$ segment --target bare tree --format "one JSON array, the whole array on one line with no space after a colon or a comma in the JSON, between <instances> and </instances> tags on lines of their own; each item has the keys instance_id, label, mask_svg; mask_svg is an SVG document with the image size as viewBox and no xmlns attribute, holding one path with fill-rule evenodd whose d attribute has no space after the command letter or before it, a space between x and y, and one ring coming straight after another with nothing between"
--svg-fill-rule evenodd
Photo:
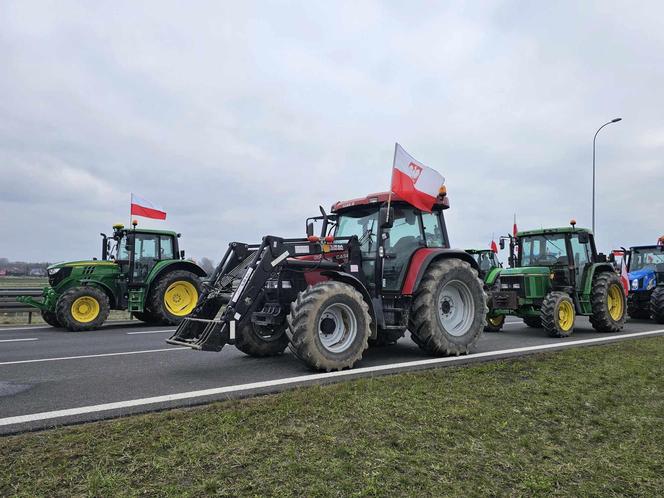
<instances>
[{"instance_id":1,"label":"bare tree","mask_svg":"<svg viewBox=\"0 0 664 498\"><path fill-rule=\"evenodd\" d=\"M209 275L211 275L214 271L215 267L214 262L210 259L206 257L202 257L200 261L200 265L203 270Z\"/></svg>"}]
</instances>

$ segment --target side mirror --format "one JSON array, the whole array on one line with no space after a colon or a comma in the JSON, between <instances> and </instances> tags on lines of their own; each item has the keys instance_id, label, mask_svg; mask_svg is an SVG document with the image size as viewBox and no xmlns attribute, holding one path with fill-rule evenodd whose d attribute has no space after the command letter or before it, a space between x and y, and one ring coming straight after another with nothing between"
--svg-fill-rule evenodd
<instances>
[{"instance_id":1,"label":"side mirror","mask_svg":"<svg viewBox=\"0 0 664 498\"><path fill-rule=\"evenodd\" d=\"M392 228L393 224L394 216L394 208L390 207L389 210L386 206L380 208L379 215L379 224L380 228Z\"/></svg>"},{"instance_id":2,"label":"side mirror","mask_svg":"<svg viewBox=\"0 0 664 498\"><path fill-rule=\"evenodd\" d=\"M501 238L499 241L499 245L501 250L504 250L505 248L505 240Z\"/></svg>"},{"instance_id":3,"label":"side mirror","mask_svg":"<svg viewBox=\"0 0 664 498\"><path fill-rule=\"evenodd\" d=\"M310 222L306 224L306 231L307 237L310 237L314 235L314 226L313 222Z\"/></svg>"},{"instance_id":4,"label":"side mirror","mask_svg":"<svg viewBox=\"0 0 664 498\"><path fill-rule=\"evenodd\" d=\"M580 232L578 235L578 239L581 244L585 244L589 242L590 238L588 233L586 232Z\"/></svg>"},{"instance_id":5,"label":"side mirror","mask_svg":"<svg viewBox=\"0 0 664 498\"><path fill-rule=\"evenodd\" d=\"M185 259L185 250L180 250L180 257L181 259Z\"/></svg>"}]
</instances>

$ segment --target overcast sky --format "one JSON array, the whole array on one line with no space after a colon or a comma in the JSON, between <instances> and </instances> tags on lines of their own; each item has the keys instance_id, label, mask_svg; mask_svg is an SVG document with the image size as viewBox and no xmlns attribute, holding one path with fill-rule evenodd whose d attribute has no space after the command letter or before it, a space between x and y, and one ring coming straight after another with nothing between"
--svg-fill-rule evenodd
<instances>
[{"instance_id":1,"label":"overcast sky","mask_svg":"<svg viewBox=\"0 0 664 498\"><path fill-rule=\"evenodd\" d=\"M413 156L445 175L452 208L446 214L454 247L487 247L492 236L510 231L514 212L520 229L566 225L573 216L582 227L591 225L592 138L597 127L614 117L624 119L603 129L598 138L597 227L599 248L654 242L664 231L664 10L662 2L375 2L371 1L235 2L37 2L4 0L0 8L0 258L55 261L99 256L99 235L117 221L127 223L131 190L167 208L167 222L141 221L142 226L171 228L182 233L181 244L191 256L219 259L230 240L258 241L262 235L303 236L305 218L336 201L388 188L394 141L400 142Z\"/></svg>"}]
</instances>

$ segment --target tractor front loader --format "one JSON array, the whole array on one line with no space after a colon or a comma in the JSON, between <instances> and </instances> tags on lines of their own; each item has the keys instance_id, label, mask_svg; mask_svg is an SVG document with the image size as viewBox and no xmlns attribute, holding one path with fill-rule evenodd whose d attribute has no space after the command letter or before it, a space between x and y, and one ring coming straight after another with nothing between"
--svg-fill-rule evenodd
<instances>
[{"instance_id":1,"label":"tractor front loader","mask_svg":"<svg viewBox=\"0 0 664 498\"><path fill-rule=\"evenodd\" d=\"M290 239L266 235L259 244L232 243L209 281L205 284L197 306L189 317L184 319L168 343L205 351L219 351L226 344L232 344L250 356L269 356L282 353L287 348L312 369L328 371L354 367L370 344L393 344L409 330L414 341L426 352L438 355L467 353L477 341L486 322L486 298L474 259L463 251L449 248L443 213L449 204L442 189L432 213L423 212L393 195L390 208L385 205L389 194L383 193L334 204L330 216L321 208L322 216L307 220L307 237ZM322 221L320 235L315 235L312 221Z\"/></svg>"}]
</instances>

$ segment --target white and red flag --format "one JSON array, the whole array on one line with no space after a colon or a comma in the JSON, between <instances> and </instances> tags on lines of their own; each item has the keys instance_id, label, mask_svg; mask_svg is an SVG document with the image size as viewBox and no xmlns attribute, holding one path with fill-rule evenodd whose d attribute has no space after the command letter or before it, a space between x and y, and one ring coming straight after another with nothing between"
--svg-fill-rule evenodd
<instances>
[{"instance_id":1,"label":"white and red flag","mask_svg":"<svg viewBox=\"0 0 664 498\"><path fill-rule=\"evenodd\" d=\"M495 241L496 240L492 240L490 247L491 251L494 253L498 253L498 247Z\"/></svg>"},{"instance_id":2,"label":"white and red flag","mask_svg":"<svg viewBox=\"0 0 664 498\"><path fill-rule=\"evenodd\" d=\"M155 219L164 220L166 219L166 211L160 206L146 199L131 193L131 203L130 214L132 215Z\"/></svg>"},{"instance_id":3,"label":"white and red flag","mask_svg":"<svg viewBox=\"0 0 664 498\"><path fill-rule=\"evenodd\" d=\"M411 156L397 143L395 147L394 161L392 173L391 191L405 201L423 211L431 212L441 188L446 180L437 171L422 164Z\"/></svg>"},{"instance_id":4,"label":"white and red flag","mask_svg":"<svg viewBox=\"0 0 664 498\"><path fill-rule=\"evenodd\" d=\"M628 296L629 292L629 278L628 273L626 267L626 258L624 255L623 258L621 262L621 272L620 277L624 290L626 296Z\"/></svg>"}]
</instances>

